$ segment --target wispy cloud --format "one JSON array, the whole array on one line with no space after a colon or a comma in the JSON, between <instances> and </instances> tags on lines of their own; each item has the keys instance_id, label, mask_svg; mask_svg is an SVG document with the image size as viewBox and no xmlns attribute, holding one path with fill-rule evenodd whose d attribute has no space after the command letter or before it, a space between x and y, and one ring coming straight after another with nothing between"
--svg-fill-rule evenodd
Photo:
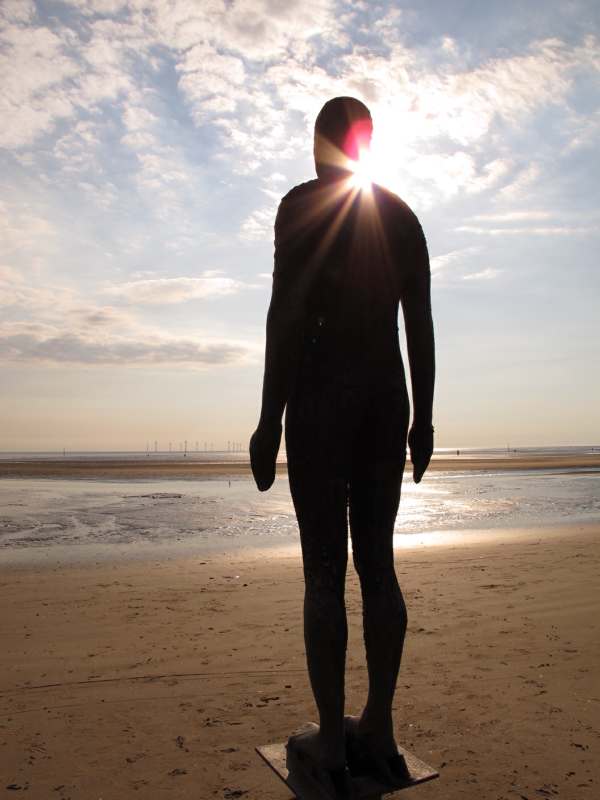
<instances>
[{"instance_id":1,"label":"wispy cloud","mask_svg":"<svg viewBox=\"0 0 600 800\"><path fill-rule=\"evenodd\" d=\"M470 246L472 247L463 248L430 258L430 267L433 274L435 275L445 270L453 265L460 265L471 259L472 256L477 255L480 251L480 247Z\"/></svg>"},{"instance_id":2,"label":"wispy cloud","mask_svg":"<svg viewBox=\"0 0 600 800\"><path fill-rule=\"evenodd\" d=\"M447 288L458 287L462 281L487 281L497 278L502 270L491 267L481 268L481 260L482 248L476 245L456 250L430 258L430 264L435 288ZM472 269L475 264L478 269Z\"/></svg>"},{"instance_id":3,"label":"wispy cloud","mask_svg":"<svg viewBox=\"0 0 600 800\"><path fill-rule=\"evenodd\" d=\"M240 239L248 241L273 241L274 232L274 225L277 207L277 203L269 205L254 211L243 221L240 230Z\"/></svg>"},{"instance_id":4,"label":"wispy cloud","mask_svg":"<svg viewBox=\"0 0 600 800\"><path fill-rule=\"evenodd\" d=\"M499 195L504 202L521 201L534 184L542 177L542 168L539 163L533 162L522 168L517 170L513 179L499 190Z\"/></svg>"},{"instance_id":5,"label":"wispy cloud","mask_svg":"<svg viewBox=\"0 0 600 800\"><path fill-rule=\"evenodd\" d=\"M543 236L561 236L584 235L596 233L600 230L599 226L589 225L585 225L581 226L577 225L567 226L562 225L541 227L537 226L527 227L512 227L492 228L467 225L457 226L456 231L470 234L495 236L510 235Z\"/></svg>"},{"instance_id":6,"label":"wispy cloud","mask_svg":"<svg viewBox=\"0 0 600 800\"><path fill-rule=\"evenodd\" d=\"M501 271L496 269L490 268L486 268L486 269L473 273L466 274L462 276L462 280L471 281L479 281L483 280L485 281L490 280L495 278L499 275Z\"/></svg>"},{"instance_id":7,"label":"wispy cloud","mask_svg":"<svg viewBox=\"0 0 600 800\"><path fill-rule=\"evenodd\" d=\"M472 216L472 219L476 221L502 223L500 222L536 221L549 219L556 215L547 211L525 210L523 211L516 211L480 214Z\"/></svg>"},{"instance_id":8,"label":"wispy cloud","mask_svg":"<svg viewBox=\"0 0 600 800\"><path fill-rule=\"evenodd\" d=\"M248 284L227 277L216 271L208 271L197 277L147 278L127 282L104 289L104 294L124 299L133 304L174 304L196 299L205 299L229 295L248 287Z\"/></svg>"}]
</instances>

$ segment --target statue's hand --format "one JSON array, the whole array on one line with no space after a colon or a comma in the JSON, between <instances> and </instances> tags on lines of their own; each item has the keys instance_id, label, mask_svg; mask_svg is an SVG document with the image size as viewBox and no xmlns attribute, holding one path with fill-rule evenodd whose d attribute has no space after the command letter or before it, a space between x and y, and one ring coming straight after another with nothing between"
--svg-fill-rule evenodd
<instances>
[{"instance_id":1,"label":"statue's hand","mask_svg":"<svg viewBox=\"0 0 600 800\"><path fill-rule=\"evenodd\" d=\"M408 440L413 468L413 476L415 484L420 482L429 464L433 451L433 437L434 431L433 426L417 426L413 425L410 430L408 436Z\"/></svg>"},{"instance_id":2,"label":"statue's hand","mask_svg":"<svg viewBox=\"0 0 600 800\"><path fill-rule=\"evenodd\" d=\"M259 491L263 492L268 490L274 482L276 469L276 460L280 444L282 432L282 427L280 422L274 423L260 423L251 438L249 448L252 473Z\"/></svg>"}]
</instances>

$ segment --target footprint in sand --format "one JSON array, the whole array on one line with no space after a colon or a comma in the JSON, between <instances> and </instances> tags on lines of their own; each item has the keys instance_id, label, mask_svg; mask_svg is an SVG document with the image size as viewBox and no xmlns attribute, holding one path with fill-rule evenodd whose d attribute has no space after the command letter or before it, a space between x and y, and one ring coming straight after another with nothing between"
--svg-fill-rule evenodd
<instances>
[{"instance_id":1,"label":"footprint in sand","mask_svg":"<svg viewBox=\"0 0 600 800\"><path fill-rule=\"evenodd\" d=\"M144 758L146 754L142 752L143 753L139 753L132 755L134 756L129 756L125 759L127 763L134 763L136 762L142 758Z\"/></svg>"},{"instance_id":2,"label":"footprint in sand","mask_svg":"<svg viewBox=\"0 0 600 800\"><path fill-rule=\"evenodd\" d=\"M185 741L184 737L180 735L176 737L175 742L177 747L185 751L185 752L189 752L189 750L185 745Z\"/></svg>"}]
</instances>

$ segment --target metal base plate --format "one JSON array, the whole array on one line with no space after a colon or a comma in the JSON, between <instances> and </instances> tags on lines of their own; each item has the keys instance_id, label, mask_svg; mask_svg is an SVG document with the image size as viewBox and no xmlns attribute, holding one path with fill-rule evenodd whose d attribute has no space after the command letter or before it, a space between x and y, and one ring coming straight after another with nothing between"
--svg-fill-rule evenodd
<instances>
[{"instance_id":1,"label":"metal base plate","mask_svg":"<svg viewBox=\"0 0 600 800\"><path fill-rule=\"evenodd\" d=\"M272 744L256 747L256 751L266 763L291 790L298 800L331 800L330 796L315 779L297 770L288 768L286 748L286 742ZM357 797L361 800L375 800L385 794L390 796L403 789L411 787L438 777L439 773L412 753L399 746L397 751L404 756L411 778L405 785L393 789L383 786L374 779L367 776L353 777L354 786ZM308 723L296 732L318 727L313 723Z\"/></svg>"}]
</instances>

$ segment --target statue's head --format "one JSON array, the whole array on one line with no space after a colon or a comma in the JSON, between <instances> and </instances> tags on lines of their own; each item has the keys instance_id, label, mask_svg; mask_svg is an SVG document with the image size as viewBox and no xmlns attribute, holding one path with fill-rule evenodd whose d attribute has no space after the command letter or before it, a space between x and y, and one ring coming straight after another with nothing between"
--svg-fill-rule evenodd
<instances>
[{"instance_id":1,"label":"statue's head","mask_svg":"<svg viewBox=\"0 0 600 800\"><path fill-rule=\"evenodd\" d=\"M349 162L358 160L360 152L369 148L373 129L372 119L368 108L360 101L351 97L337 97L326 102L317 116L314 133L314 156L317 175L321 178L337 179L347 176L350 171Z\"/></svg>"}]
</instances>

